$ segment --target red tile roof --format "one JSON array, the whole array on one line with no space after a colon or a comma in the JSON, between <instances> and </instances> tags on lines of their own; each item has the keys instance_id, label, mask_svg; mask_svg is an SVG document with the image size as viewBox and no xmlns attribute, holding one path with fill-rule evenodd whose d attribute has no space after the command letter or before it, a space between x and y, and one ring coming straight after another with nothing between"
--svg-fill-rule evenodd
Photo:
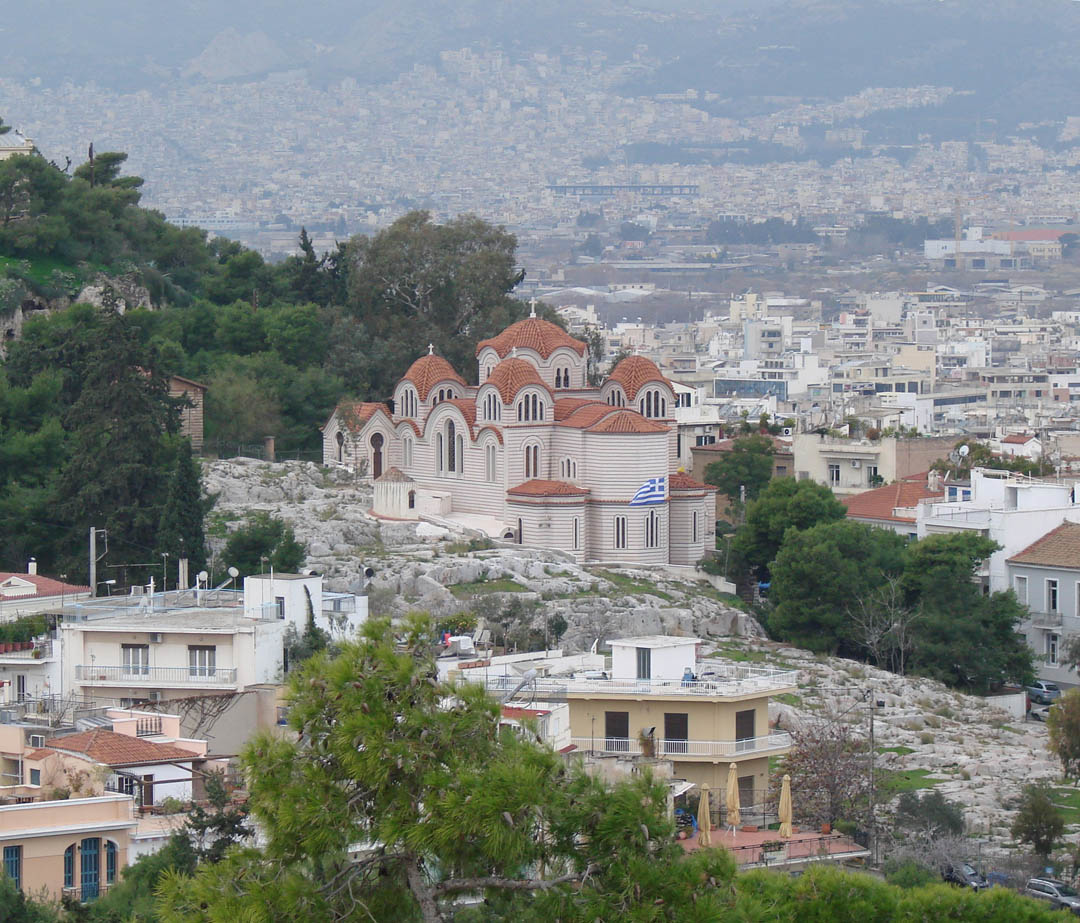
<instances>
[{"instance_id":1,"label":"red tile roof","mask_svg":"<svg viewBox=\"0 0 1080 923\"><path fill-rule=\"evenodd\" d=\"M1065 522L1008 560L1009 563L1037 565L1075 569L1080 571L1080 523Z\"/></svg>"},{"instance_id":2,"label":"red tile roof","mask_svg":"<svg viewBox=\"0 0 1080 923\"><path fill-rule=\"evenodd\" d=\"M671 490L706 490L717 491L715 487L698 481L684 472L677 472L669 476L669 486Z\"/></svg>"},{"instance_id":3,"label":"red tile roof","mask_svg":"<svg viewBox=\"0 0 1080 923\"><path fill-rule=\"evenodd\" d=\"M486 347L492 347L502 359L507 357L514 348L529 349L538 353L542 358L547 359L560 347L568 347L584 357L587 344L574 338L562 328L552 322L536 317L530 317L513 324L495 337L481 341L476 348L477 356Z\"/></svg>"},{"instance_id":4,"label":"red tile roof","mask_svg":"<svg viewBox=\"0 0 1080 923\"><path fill-rule=\"evenodd\" d=\"M24 759L34 761L40 761L52 755L55 755L55 751L48 748L34 748L24 754Z\"/></svg>"},{"instance_id":5,"label":"red tile roof","mask_svg":"<svg viewBox=\"0 0 1080 923\"><path fill-rule=\"evenodd\" d=\"M413 482L413 479L396 467L390 467L375 481L380 482L398 482L400 483Z\"/></svg>"},{"instance_id":6,"label":"red tile roof","mask_svg":"<svg viewBox=\"0 0 1080 923\"><path fill-rule=\"evenodd\" d=\"M613 413L618 409L601 401L590 401L583 403L558 420L559 409L557 405L564 402L558 401L556 408L556 417L560 425L571 428L585 429L596 423L604 417Z\"/></svg>"},{"instance_id":7,"label":"red tile roof","mask_svg":"<svg viewBox=\"0 0 1080 923\"><path fill-rule=\"evenodd\" d=\"M511 496L542 497L571 497L584 496L590 493L589 489L580 487L563 481L539 479L532 479L509 489L507 493Z\"/></svg>"},{"instance_id":8,"label":"red tile roof","mask_svg":"<svg viewBox=\"0 0 1080 923\"><path fill-rule=\"evenodd\" d=\"M894 513L895 509L913 509L921 499L944 497L944 489L933 491L928 488L925 475L902 480L841 499L842 503L847 507L849 517L859 519L885 520L899 522L915 522L915 516L899 516Z\"/></svg>"},{"instance_id":9,"label":"red tile roof","mask_svg":"<svg viewBox=\"0 0 1080 923\"><path fill-rule=\"evenodd\" d=\"M0 585L13 578L28 582L34 585L36 591L31 594L12 596L0 596L5 599L27 600L39 598L89 592L89 586L67 584L61 581L49 577L25 573L7 572L0 572Z\"/></svg>"},{"instance_id":10,"label":"red tile roof","mask_svg":"<svg viewBox=\"0 0 1080 923\"><path fill-rule=\"evenodd\" d=\"M634 400L640 389L647 383L660 383L671 387L671 383L662 375L658 366L651 360L642 356L630 356L620 361L610 375L608 379L619 383L625 392L628 400Z\"/></svg>"},{"instance_id":11,"label":"red tile roof","mask_svg":"<svg viewBox=\"0 0 1080 923\"><path fill-rule=\"evenodd\" d=\"M173 745L157 743L145 739L117 733L109 730L99 729L91 731L51 738L45 742L50 748L84 755L97 762L111 766L172 761L189 761L199 758L197 754Z\"/></svg>"},{"instance_id":12,"label":"red tile roof","mask_svg":"<svg viewBox=\"0 0 1080 923\"><path fill-rule=\"evenodd\" d=\"M443 402L458 408L472 431L476 420L476 404L474 399L456 398Z\"/></svg>"},{"instance_id":13,"label":"red tile roof","mask_svg":"<svg viewBox=\"0 0 1080 923\"><path fill-rule=\"evenodd\" d=\"M484 383L493 385L498 389L504 403L510 403L522 388L532 385L542 387L550 392L550 390L540 377L535 367L529 362L523 359L515 358L508 358L500 362L494 369L489 377Z\"/></svg>"},{"instance_id":14,"label":"red tile roof","mask_svg":"<svg viewBox=\"0 0 1080 923\"><path fill-rule=\"evenodd\" d=\"M562 398L556 400L554 406L554 418L557 423L569 417L575 411L588 404L603 403L587 398Z\"/></svg>"},{"instance_id":15,"label":"red tile roof","mask_svg":"<svg viewBox=\"0 0 1080 923\"><path fill-rule=\"evenodd\" d=\"M1031 434L1010 434L1000 441L1005 444L1023 445L1037 438Z\"/></svg>"},{"instance_id":16,"label":"red tile roof","mask_svg":"<svg viewBox=\"0 0 1080 923\"><path fill-rule=\"evenodd\" d=\"M466 383L463 379L444 358L430 354L417 359L409 368L403 377L415 386L420 400L425 401L433 387L442 381L452 381L464 387Z\"/></svg>"},{"instance_id":17,"label":"red tile roof","mask_svg":"<svg viewBox=\"0 0 1080 923\"><path fill-rule=\"evenodd\" d=\"M503 717L508 718L527 718L538 717L550 714L550 710L544 709L538 709L510 706L502 706L501 712Z\"/></svg>"},{"instance_id":18,"label":"red tile roof","mask_svg":"<svg viewBox=\"0 0 1080 923\"><path fill-rule=\"evenodd\" d=\"M360 402L344 401L339 403L335 411L338 415L343 427L354 433L358 432L371 418L376 412L381 411L388 414L386 405L376 402Z\"/></svg>"},{"instance_id":19,"label":"red tile roof","mask_svg":"<svg viewBox=\"0 0 1080 923\"><path fill-rule=\"evenodd\" d=\"M646 419L636 412L625 410L618 410L617 412L606 417L591 426L587 427L587 432L610 433L633 433L638 434L670 432L670 428L662 424Z\"/></svg>"}]
</instances>

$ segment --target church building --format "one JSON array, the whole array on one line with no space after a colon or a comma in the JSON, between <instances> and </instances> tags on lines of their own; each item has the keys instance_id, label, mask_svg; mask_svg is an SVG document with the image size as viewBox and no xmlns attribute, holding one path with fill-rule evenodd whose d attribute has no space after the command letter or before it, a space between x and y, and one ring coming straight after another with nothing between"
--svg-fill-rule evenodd
<instances>
[{"instance_id":1,"label":"church building","mask_svg":"<svg viewBox=\"0 0 1080 923\"><path fill-rule=\"evenodd\" d=\"M637 355L624 358L598 388L588 385L586 345L555 324L538 317L534 314L477 345L478 385L471 385L431 348L411 365L396 387L392 403L341 402L323 428L323 463L351 466L372 479L375 488L374 515L410 520L424 515L454 520L510 542L565 551L580 561L693 565L714 545L715 491L678 470L674 388L651 360Z\"/></svg>"}]
</instances>

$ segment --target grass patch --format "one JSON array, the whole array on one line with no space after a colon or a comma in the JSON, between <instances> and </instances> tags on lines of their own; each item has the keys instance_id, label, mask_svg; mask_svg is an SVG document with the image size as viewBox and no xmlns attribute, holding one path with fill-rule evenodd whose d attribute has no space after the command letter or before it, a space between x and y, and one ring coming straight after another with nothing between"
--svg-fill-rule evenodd
<instances>
[{"instance_id":1,"label":"grass patch","mask_svg":"<svg viewBox=\"0 0 1080 923\"><path fill-rule=\"evenodd\" d=\"M794 665L774 657L769 652L749 649L735 642L721 642L716 651L708 656L719 657L735 662L746 663L759 663L783 669L797 669ZM781 696L772 697L779 701L783 701Z\"/></svg>"},{"instance_id":2,"label":"grass patch","mask_svg":"<svg viewBox=\"0 0 1080 923\"><path fill-rule=\"evenodd\" d=\"M1052 792L1053 802L1059 813L1068 825L1080 824L1080 790L1072 788L1054 788Z\"/></svg>"},{"instance_id":3,"label":"grass patch","mask_svg":"<svg viewBox=\"0 0 1080 923\"><path fill-rule=\"evenodd\" d=\"M673 601L674 597L660 590L651 584L637 581L627 576L607 571L596 571L597 575L623 590L628 594L651 595L669 602Z\"/></svg>"},{"instance_id":4,"label":"grass patch","mask_svg":"<svg viewBox=\"0 0 1080 923\"><path fill-rule=\"evenodd\" d=\"M877 747L876 752L881 754L890 753L896 754L901 756L908 755L915 752L914 749L903 746L896 746L894 747Z\"/></svg>"},{"instance_id":5,"label":"grass patch","mask_svg":"<svg viewBox=\"0 0 1080 923\"><path fill-rule=\"evenodd\" d=\"M782 693L772 696L771 701L778 702L792 706L801 706L803 701L801 697L796 694L790 693Z\"/></svg>"},{"instance_id":6,"label":"grass patch","mask_svg":"<svg viewBox=\"0 0 1080 923\"><path fill-rule=\"evenodd\" d=\"M883 770L876 774L876 786L881 800L888 800L895 796L905 792L927 789L947 780L938 778L931 778L931 770L919 769L912 770Z\"/></svg>"},{"instance_id":7,"label":"grass patch","mask_svg":"<svg viewBox=\"0 0 1080 923\"><path fill-rule=\"evenodd\" d=\"M458 599L467 599L474 596L496 593L513 593L528 592L527 587L511 579L488 580L478 581L470 583L459 584L449 587L451 593Z\"/></svg>"}]
</instances>

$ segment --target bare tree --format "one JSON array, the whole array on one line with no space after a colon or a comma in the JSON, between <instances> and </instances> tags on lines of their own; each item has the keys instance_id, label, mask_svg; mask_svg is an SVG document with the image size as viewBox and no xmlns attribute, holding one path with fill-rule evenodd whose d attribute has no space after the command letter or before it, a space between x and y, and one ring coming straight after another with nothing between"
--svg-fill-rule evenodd
<instances>
[{"instance_id":1,"label":"bare tree","mask_svg":"<svg viewBox=\"0 0 1080 923\"><path fill-rule=\"evenodd\" d=\"M785 773L790 774L793 806L796 818L808 824L831 824L838 820L851 820L865 813L869 801L870 783L866 757L867 743L846 724L838 721L821 721L791 729L792 748L782 761L782 769L772 775L776 788Z\"/></svg>"},{"instance_id":2,"label":"bare tree","mask_svg":"<svg viewBox=\"0 0 1080 923\"><path fill-rule=\"evenodd\" d=\"M904 675L907 657L912 648L914 639L913 625L921 616L921 612L905 605L899 577L894 576L865 596L860 596L848 611L849 617L856 628L856 639L866 647L876 665Z\"/></svg>"}]
</instances>

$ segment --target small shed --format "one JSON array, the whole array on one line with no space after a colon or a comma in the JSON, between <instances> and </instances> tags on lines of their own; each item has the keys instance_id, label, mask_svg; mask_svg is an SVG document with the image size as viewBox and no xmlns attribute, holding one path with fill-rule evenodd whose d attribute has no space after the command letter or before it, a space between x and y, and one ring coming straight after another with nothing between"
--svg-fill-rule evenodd
<instances>
[{"instance_id":1,"label":"small shed","mask_svg":"<svg viewBox=\"0 0 1080 923\"><path fill-rule=\"evenodd\" d=\"M416 482L397 467L391 467L374 481L374 499L372 511L375 515L404 520L418 520L418 511Z\"/></svg>"},{"instance_id":2,"label":"small shed","mask_svg":"<svg viewBox=\"0 0 1080 923\"><path fill-rule=\"evenodd\" d=\"M175 375L169 378L169 393L171 397L184 399L185 403L181 410L181 434L189 438L194 452L201 453L204 442L204 408L207 385Z\"/></svg>"}]
</instances>

